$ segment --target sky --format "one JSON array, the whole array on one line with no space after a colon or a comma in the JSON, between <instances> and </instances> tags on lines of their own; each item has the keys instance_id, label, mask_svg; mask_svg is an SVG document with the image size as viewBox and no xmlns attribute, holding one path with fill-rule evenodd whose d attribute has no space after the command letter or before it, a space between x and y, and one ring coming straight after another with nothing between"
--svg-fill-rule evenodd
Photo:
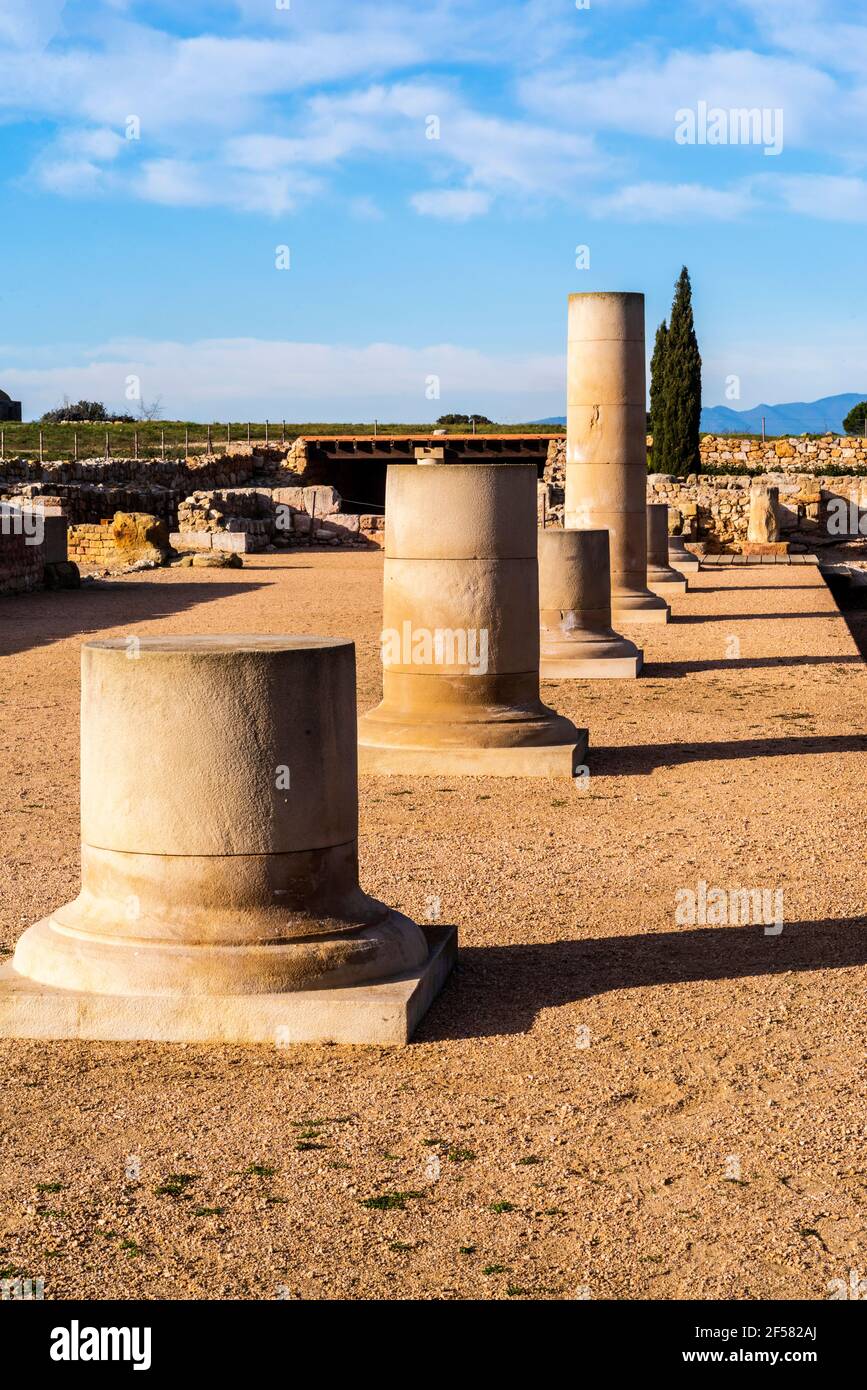
<instances>
[{"instance_id":1,"label":"sky","mask_svg":"<svg viewBox=\"0 0 867 1390\"><path fill-rule=\"evenodd\" d=\"M704 371L704 404L738 408L864 390L867 383L867 6L856 0L412 0L0 0L0 386L23 403L25 419L82 395L131 414L157 402L166 418L427 421L456 410L514 423L564 413L566 300L573 291L626 290L645 293L649 349L683 263L689 267Z\"/></svg>"}]
</instances>

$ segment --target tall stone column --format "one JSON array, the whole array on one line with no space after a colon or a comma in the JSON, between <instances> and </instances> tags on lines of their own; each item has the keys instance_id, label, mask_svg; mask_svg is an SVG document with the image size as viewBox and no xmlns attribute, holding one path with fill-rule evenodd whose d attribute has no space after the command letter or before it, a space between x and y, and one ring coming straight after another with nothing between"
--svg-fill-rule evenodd
<instances>
[{"instance_id":1,"label":"tall stone column","mask_svg":"<svg viewBox=\"0 0 867 1390\"><path fill-rule=\"evenodd\" d=\"M427 937L417 924L363 892L358 884L354 645L338 638L232 637L132 637L91 642L83 647L81 737L82 880L80 896L23 933L11 964L0 970L0 1033L25 1036L245 1042L340 1041L404 1042L419 1012L419 982L441 981L454 941ZM405 981L388 995L381 990L397 977Z\"/></svg>"},{"instance_id":2,"label":"tall stone column","mask_svg":"<svg viewBox=\"0 0 867 1390\"><path fill-rule=\"evenodd\" d=\"M539 692L539 629L535 465L390 465L387 472L383 631L383 700L358 723L361 772L430 775L572 775L583 760L587 734L541 703Z\"/></svg>"},{"instance_id":3,"label":"tall stone column","mask_svg":"<svg viewBox=\"0 0 867 1390\"><path fill-rule=\"evenodd\" d=\"M651 503L647 507L648 585L652 592L665 598L685 595L688 588L687 578L669 564L669 509L666 503Z\"/></svg>"},{"instance_id":4,"label":"tall stone column","mask_svg":"<svg viewBox=\"0 0 867 1390\"><path fill-rule=\"evenodd\" d=\"M548 679L635 678L641 670L644 655L633 643L612 629L609 546L609 531L550 528L539 530L539 572L540 594L541 676Z\"/></svg>"},{"instance_id":5,"label":"tall stone column","mask_svg":"<svg viewBox=\"0 0 867 1390\"><path fill-rule=\"evenodd\" d=\"M567 382L567 442L564 521L567 528L607 528L610 534L613 619L615 623L665 623L670 615L667 603L647 588L646 513L646 412L644 295L635 293L589 293L569 295Z\"/></svg>"}]
</instances>

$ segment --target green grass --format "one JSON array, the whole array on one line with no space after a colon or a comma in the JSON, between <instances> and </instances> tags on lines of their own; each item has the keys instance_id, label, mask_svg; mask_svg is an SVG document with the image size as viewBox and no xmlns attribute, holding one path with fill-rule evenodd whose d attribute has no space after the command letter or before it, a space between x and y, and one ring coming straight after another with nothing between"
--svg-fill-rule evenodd
<instances>
[{"instance_id":1,"label":"green grass","mask_svg":"<svg viewBox=\"0 0 867 1390\"><path fill-rule=\"evenodd\" d=\"M194 1174L178 1173L180 1174L170 1174L163 1184L158 1185L154 1190L155 1195L167 1195L175 1197L186 1197L186 1188L197 1180L198 1175Z\"/></svg>"},{"instance_id":2,"label":"green grass","mask_svg":"<svg viewBox=\"0 0 867 1390\"><path fill-rule=\"evenodd\" d=\"M38 454L40 430L43 438L43 456L46 461L73 458L76 445L79 459L101 457L105 454L107 433L111 455L132 458L137 437L139 457L160 457L164 439L167 458L182 455L187 439L191 453L203 451L207 447L208 422L166 421L126 423L94 422L42 425L38 422L2 422L5 455ZM291 444L299 435L374 436L373 423L283 422L279 420L267 422L211 422L211 442L216 451L224 450L228 441L233 444L251 441ZM477 428L478 435L525 434L549 435L559 432L551 427L534 425L493 425ZM436 426L429 424L380 423L376 426L378 434L415 434L429 437ZM465 434L466 430L450 427L446 434Z\"/></svg>"},{"instance_id":3,"label":"green grass","mask_svg":"<svg viewBox=\"0 0 867 1390\"><path fill-rule=\"evenodd\" d=\"M361 1206L374 1210L405 1210L407 1200L421 1198L424 1194L414 1191L405 1192L390 1192L359 1201Z\"/></svg>"}]
</instances>

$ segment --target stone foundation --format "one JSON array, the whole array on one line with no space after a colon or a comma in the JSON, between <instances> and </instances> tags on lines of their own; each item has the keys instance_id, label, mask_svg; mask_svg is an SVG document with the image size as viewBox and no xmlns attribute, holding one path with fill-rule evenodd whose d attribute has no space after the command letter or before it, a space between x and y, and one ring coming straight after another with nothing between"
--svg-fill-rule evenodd
<instances>
[{"instance_id":1,"label":"stone foundation","mask_svg":"<svg viewBox=\"0 0 867 1390\"><path fill-rule=\"evenodd\" d=\"M822 475L784 469L760 474L691 474L684 478L661 474L647 475L647 503L667 503L676 526L688 540L702 543L709 554L741 550L747 539L751 492L757 487L777 488L780 535L807 549L814 544L847 538L828 529L829 515L832 519L842 500L860 520L862 533L867 535L867 479L854 472ZM548 525L563 525L565 470L565 440L552 438L542 481L539 485L539 519L544 515ZM867 454L853 447L861 441L836 441L835 447L843 443L851 449L842 462L867 468ZM822 441L795 441L795 445L813 445ZM739 441L726 441L730 447Z\"/></svg>"},{"instance_id":2,"label":"stone foundation","mask_svg":"<svg viewBox=\"0 0 867 1390\"><path fill-rule=\"evenodd\" d=\"M44 549L42 545L29 543L25 535L12 532L0 527L0 596L29 592L42 587L44 574Z\"/></svg>"}]
</instances>

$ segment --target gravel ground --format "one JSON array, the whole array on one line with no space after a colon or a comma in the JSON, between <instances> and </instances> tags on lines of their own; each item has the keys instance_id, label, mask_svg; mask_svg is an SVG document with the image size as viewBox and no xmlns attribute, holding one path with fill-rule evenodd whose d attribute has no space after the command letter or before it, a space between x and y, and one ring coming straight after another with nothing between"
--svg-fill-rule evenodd
<instances>
[{"instance_id":1,"label":"gravel ground","mask_svg":"<svg viewBox=\"0 0 867 1390\"><path fill-rule=\"evenodd\" d=\"M639 682L546 683L547 700L591 730L590 786L543 780L366 778L361 785L361 868L364 887L422 919L434 898L461 933L461 964L408 1049L246 1048L1 1041L0 1271L45 1279L46 1298L827 1298L829 1280L867 1269L865 1142L865 670L849 632L815 568L764 566L697 576L668 629L645 629L646 674ZM64 593L0 600L0 722L5 779L0 814L0 946L8 952L26 926L78 891L77 652L87 634L286 631L353 636L358 646L360 708L378 700L381 557L314 552L252 558L243 571L164 570ZM785 927L677 924L675 893L705 880L710 886L784 889Z\"/></svg>"}]
</instances>

